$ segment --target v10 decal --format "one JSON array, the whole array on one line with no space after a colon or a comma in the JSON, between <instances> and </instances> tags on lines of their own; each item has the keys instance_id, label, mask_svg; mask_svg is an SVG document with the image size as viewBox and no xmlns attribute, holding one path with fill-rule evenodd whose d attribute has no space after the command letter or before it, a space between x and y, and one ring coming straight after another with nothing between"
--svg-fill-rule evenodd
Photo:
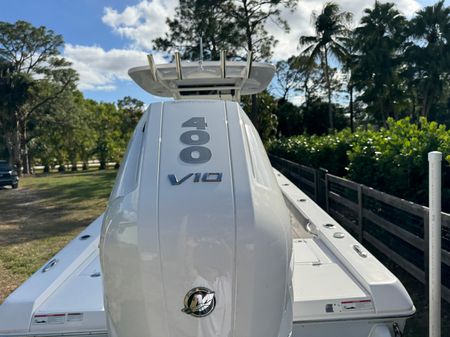
<instances>
[{"instance_id":1,"label":"v10 decal","mask_svg":"<svg viewBox=\"0 0 450 337\"><path fill-rule=\"evenodd\" d=\"M170 181L172 185L180 185L187 180L192 177L193 177L192 181L195 183L204 182L221 182L222 180L222 173L216 172L208 172L206 173L189 173L183 177L179 179L177 177L175 174L169 174L168 176Z\"/></svg>"}]
</instances>

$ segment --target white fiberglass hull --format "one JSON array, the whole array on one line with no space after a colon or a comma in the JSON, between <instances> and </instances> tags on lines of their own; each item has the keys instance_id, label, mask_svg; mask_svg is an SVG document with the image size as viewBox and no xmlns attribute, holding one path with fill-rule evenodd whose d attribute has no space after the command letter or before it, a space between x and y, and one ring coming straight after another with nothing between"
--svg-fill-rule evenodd
<instances>
[{"instance_id":1,"label":"white fiberglass hull","mask_svg":"<svg viewBox=\"0 0 450 337\"><path fill-rule=\"evenodd\" d=\"M100 270L98 246L102 220L103 216L100 216L49 261L46 265L42 267L8 297L0 307L0 336L53 336L64 335L75 336L88 334L92 336L106 335L106 324L103 301L103 289Z\"/></svg>"},{"instance_id":2,"label":"white fiberglass hull","mask_svg":"<svg viewBox=\"0 0 450 337\"><path fill-rule=\"evenodd\" d=\"M385 337L394 336L394 325L403 330L406 319L414 313L414 306L400 282L352 237L302 192L276 171L277 178L290 211L294 235L294 262L293 285L294 290L293 319L293 337L334 337L338 336L355 337ZM102 216L97 219L52 259L55 263L43 267L6 299L0 307L0 337L13 336L81 336L102 337L108 335L103 300L103 290L98 247ZM352 248L357 244L367 255L363 258ZM332 235L337 232L344 233L344 238L336 239ZM326 223L332 223L334 228L322 227ZM296 202L302 200L301 207Z\"/></svg>"}]
</instances>

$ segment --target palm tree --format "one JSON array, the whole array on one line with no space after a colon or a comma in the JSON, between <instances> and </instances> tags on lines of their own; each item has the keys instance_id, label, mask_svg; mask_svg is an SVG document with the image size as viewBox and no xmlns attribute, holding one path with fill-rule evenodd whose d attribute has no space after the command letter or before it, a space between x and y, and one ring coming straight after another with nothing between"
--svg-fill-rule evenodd
<instances>
[{"instance_id":1,"label":"palm tree","mask_svg":"<svg viewBox=\"0 0 450 337\"><path fill-rule=\"evenodd\" d=\"M416 16L410 21L410 34L414 38L416 43L410 45L407 50L407 58L413 65L414 79L417 84L418 92L422 102L421 115L428 117L432 103L441 97L445 83L448 81L450 68L450 7L444 7L444 1L442 0L432 6L426 7L418 12Z\"/></svg>"},{"instance_id":2,"label":"palm tree","mask_svg":"<svg viewBox=\"0 0 450 337\"><path fill-rule=\"evenodd\" d=\"M353 51L353 45L351 44L347 44L347 48L348 53L343 64L343 70L347 73L348 77L347 88L349 96L349 110L350 126L351 132L355 132L354 122L355 118L354 113L354 85L353 70L356 66L357 58Z\"/></svg>"},{"instance_id":3,"label":"palm tree","mask_svg":"<svg viewBox=\"0 0 450 337\"><path fill-rule=\"evenodd\" d=\"M373 115L380 119L385 125L388 115L395 115L394 102L398 101L401 94L400 86L399 71L402 60L402 50L406 37L405 28L407 24L405 17L400 14L393 3L381 3L376 1L373 9L366 9L361 19L360 26L355 29L352 41L355 50L357 61L352 73L355 89L363 92L360 98L368 105L368 109L373 111Z\"/></svg>"},{"instance_id":4,"label":"palm tree","mask_svg":"<svg viewBox=\"0 0 450 337\"><path fill-rule=\"evenodd\" d=\"M301 36L299 42L302 47L306 47L302 52L303 55L308 55L311 62L319 59L324 76L326 85L328 100L328 105L329 123L330 129L334 129L334 122L331 98L332 94L329 66L330 57L333 56L340 62L344 62L346 58L347 52L345 44L348 38L349 32L348 26L352 20L352 13L344 11L342 13L338 4L331 2L327 2L324 6L320 14L313 13L312 18L315 28L316 35L312 36Z\"/></svg>"}]
</instances>

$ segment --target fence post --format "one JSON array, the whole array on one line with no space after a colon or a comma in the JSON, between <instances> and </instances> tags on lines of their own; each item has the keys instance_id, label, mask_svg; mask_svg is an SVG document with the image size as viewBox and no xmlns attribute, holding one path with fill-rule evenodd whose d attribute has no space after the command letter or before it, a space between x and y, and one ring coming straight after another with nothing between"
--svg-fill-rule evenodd
<instances>
[{"instance_id":1,"label":"fence post","mask_svg":"<svg viewBox=\"0 0 450 337\"><path fill-rule=\"evenodd\" d=\"M428 153L429 169L429 337L441 337L441 168L442 152L433 151Z\"/></svg>"},{"instance_id":2,"label":"fence post","mask_svg":"<svg viewBox=\"0 0 450 337\"><path fill-rule=\"evenodd\" d=\"M313 171L314 183L314 194L315 200L314 200L318 205L319 201L319 180L318 171L316 169Z\"/></svg>"},{"instance_id":3,"label":"fence post","mask_svg":"<svg viewBox=\"0 0 450 337\"><path fill-rule=\"evenodd\" d=\"M359 237L359 242L363 243L363 230L364 232L363 223L363 200L362 185L360 184L358 184L357 192L358 196L358 219L359 233L358 231Z\"/></svg>"}]
</instances>

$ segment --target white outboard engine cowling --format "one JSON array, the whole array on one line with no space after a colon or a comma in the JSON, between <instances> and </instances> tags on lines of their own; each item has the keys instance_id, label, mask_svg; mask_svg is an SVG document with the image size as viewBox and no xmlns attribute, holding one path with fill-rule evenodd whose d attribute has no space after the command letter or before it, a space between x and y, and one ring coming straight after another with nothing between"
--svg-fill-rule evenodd
<instances>
[{"instance_id":1,"label":"white outboard engine cowling","mask_svg":"<svg viewBox=\"0 0 450 337\"><path fill-rule=\"evenodd\" d=\"M261 141L255 129L237 102L230 101L197 99L156 103L152 104L139 122L120 170L103 223L100 247L109 335L115 337L288 337L292 329L292 306L291 265L292 243L289 214Z\"/></svg>"}]
</instances>

